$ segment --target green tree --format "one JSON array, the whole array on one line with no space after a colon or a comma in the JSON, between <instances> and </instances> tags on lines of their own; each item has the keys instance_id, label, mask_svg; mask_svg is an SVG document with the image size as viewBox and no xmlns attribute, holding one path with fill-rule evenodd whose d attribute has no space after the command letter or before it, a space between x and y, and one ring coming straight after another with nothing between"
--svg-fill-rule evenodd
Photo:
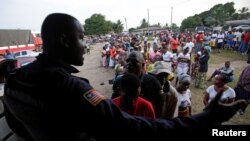
<instances>
[{"instance_id":1,"label":"green tree","mask_svg":"<svg viewBox=\"0 0 250 141\"><path fill-rule=\"evenodd\" d=\"M187 28L194 28L197 26L205 25L206 26L211 26L224 25L225 21L234 19L240 17L239 14L235 14L234 2L229 2L225 4L218 4L212 7L210 10L202 12L203 13L197 14L196 14L187 18L182 21L181 28L182 31Z\"/></svg>"},{"instance_id":2,"label":"green tree","mask_svg":"<svg viewBox=\"0 0 250 141\"><path fill-rule=\"evenodd\" d=\"M204 25L206 26L217 25L217 22L215 18L211 16L209 16L205 18L204 21Z\"/></svg>"},{"instance_id":3,"label":"green tree","mask_svg":"<svg viewBox=\"0 0 250 141\"><path fill-rule=\"evenodd\" d=\"M129 34L130 33L135 30L137 29L135 28L129 28L128 32L129 30Z\"/></svg>"},{"instance_id":4,"label":"green tree","mask_svg":"<svg viewBox=\"0 0 250 141\"><path fill-rule=\"evenodd\" d=\"M216 25L222 25L225 20L226 16L226 13L223 8L224 8L223 5L224 4L217 4L219 5L215 5L213 8L212 7L210 11L211 15L210 19L211 19L215 22L212 22Z\"/></svg>"},{"instance_id":5,"label":"green tree","mask_svg":"<svg viewBox=\"0 0 250 141\"><path fill-rule=\"evenodd\" d=\"M223 6L227 17L225 18L230 19L231 19L232 15L236 12L236 9L234 7L235 3L233 2L229 2L223 5Z\"/></svg>"},{"instance_id":6,"label":"green tree","mask_svg":"<svg viewBox=\"0 0 250 141\"><path fill-rule=\"evenodd\" d=\"M112 25L113 27L113 23L110 21L105 21L103 29L104 30L104 34L106 34L112 31L114 31Z\"/></svg>"},{"instance_id":7,"label":"green tree","mask_svg":"<svg viewBox=\"0 0 250 141\"><path fill-rule=\"evenodd\" d=\"M204 25L204 24L201 17L200 16L196 14L195 16L194 14L194 18L196 22L196 26L200 26Z\"/></svg>"},{"instance_id":8,"label":"green tree","mask_svg":"<svg viewBox=\"0 0 250 141\"><path fill-rule=\"evenodd\" d=\"M169 28L169 26L167 22L164 27Z\"/></svg>"},{"instance_id":9,"label":"green tree","mask_svg":"<svg viewBox=\"0 0 250 141\"><path fill-rule=\"evenodd\" d=\"M122 32L124 28L122 23L119 19L116 23L113 23L112 27L114 31L114 32L119 33L121 33Z\"/></svg>"},{"instance_id":10,"label":"green tree","mask_svg":"<svg viewBox=\"0 0 250 141\"><path fill-rule=\"evenodd\" d=\"M238 10L240 13L241 14L243 14L249 11L249 8L245 7L242 7L242 9Z\"/></svg>"},{"instance_id":11,"label":"green tree","mask_svg":"<svg viewBox=\"0 0 250 141\"><path fill-rule=\"evenodd\" d=\"M191 16L187 18L182 21L181 25L180 30L183 31L188 28L195 28L197 26L202 25L202 22L200 18L196 16Z\"/></svg>"},{"instance_id":12,"label":"green tree","mask_svg":"<svg viewBox=\"0 0 250 141\"><path fill-rule=\"evenodd\" d=\"M249 8L245 7L241 7L243 8L237 11L239 11L239 15L237 12L238 16L238 19L246 19L250 18L250 15ZM234 14L234 16L235 16L235 15Z\"/></svg>"},{"instance_id":13,"label":"green tree","mask_svg":"<svg viewBox=\"0 0 250 141\"><path fill-rule=\"evenodd\" d=\"M143 18L141 22L140 28L145 28L149 26L149 25L145 18Z\"/></svg>"},{"instance_id":14,"label":"green tree","mask_svg":"<svg viewBox=\"0 0 250 141\"><path fill-rule=\"evenodd\" d=\"M93 34L100 35L106 34L112 30L112 22L108 21L105 20L105 16L104 16L100 14L93 14L91 17L85 20L85 24L84 26L85 32L88 36L89 35Z\"/></svg>"},{"instance_id":15,"label":"green tree","mask_svg":"<svg viewBox=\"0 0 250 141\"><path fill-rule=\"evenodd\" d=\"M239 13L234 13L232 17L233 20L239 20L241 18Z\"/></svg>"},{"instance_id":16,"label":"green tree","mask_svg":"<svg viewBox=\"0 0 250 141\"><path fill-rule=\"evenodd\" d=\"M162 27L160 23L158 21L157 26Z\"/></svg>"},{"instance_id":17,"label":"green tree","mask_svg":"<svg viewBox=\"0 0 250 141\"><path fill-rule=\"evenodd\" d=\"M172 23L171 29L175 32L179 31L180 28L178 27L176 23Z\"/></svg>"},{"instance_id":18,"label":"green tree","mask_svg":"<svg viewBox=\"0 0 250 141\"><path fill-rule=\"evenodd\" d=\"M200 15L196 15L194 16L199 16L201 20L202 24L200 25L204 25L207 26L207 20L205 20L209 17L211 17L211 15L210 11L205 11L199 14Z\"/></svg>"},{"instance_id":19,"label":"green tree","mask_svg":"<svg viewBox=\"0 0 250 141\"><path fill-rule=\"evenodd\" d=\"M223 25L227 20L231 20L236 10L235 10L234 6L234 2L230 2L223 5L224 4L218 4L211 8L210 11L211 15L211 19L214 19L215 21L215 25Z\"/></svg>"}]
</instances>

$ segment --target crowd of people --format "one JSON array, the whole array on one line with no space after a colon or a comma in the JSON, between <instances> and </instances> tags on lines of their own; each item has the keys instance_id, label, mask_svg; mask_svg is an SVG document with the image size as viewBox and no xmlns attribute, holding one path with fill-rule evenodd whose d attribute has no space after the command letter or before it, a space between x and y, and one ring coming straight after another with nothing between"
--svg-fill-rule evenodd
<instances>
[{"instance_id":1,"label":"crowd of people","mask_svg":"<svg viewBox=\"0 0 250 141\"><path fill-rule=\"evenodd\" d=\"M60 141L105 140L164 140L171 136L188 135L195 136L200 129L207 128L229 120L238 110L246 108L247 104L247 100L239 100L226 105L218 101L224 100L224 96L225 90L232 90L225 85L226 81L223 75L215 76L216 82L213 87L209 87L206 91L208 96L205 98L207 105L202 112L195 114L191 112L192 103L191 99L192 93L189 88L191 81L190 70L191 56L185 48L176 51L179 54L172 55L171 45L177 46L179 42L169 42L170 48L164 42L162 48L158 47L158 42L152 46L144 39L144 47L139 39L135 38L129 38L120 39L120 37L114 38L103 47L102 58L102 63L104 67L119 68L114 79L112 99L104 97L103 95L92 87L87 79L75 76L71 74L79 72L73 65L78 66L82 66L85 52L83 28L79 21L71 15L60 13L52 13L46 17L42 24L41 33L43 41L43 53L38 56L36 61L20 68L16 69L5 75L6 79L4 96L5 114L8 124L18 138L33 141L51 141L60 140ZM209 48L202 45L200 49L201 55L199 59L209 54ZM245 87L249 88L249 79L238 83L238 86L243 88L248 91ZM178 80L176 86L172 86L171 81L173 77L176 72ZM249 70L245 70L241 77L242 79L246 79L245 75L249 75ZM228 102L234 101L230 92ZM150 64L153 64L150 71L148 70ZM163 58L161 54L165 54Z\"/></svg>"},{"instance_id":2,"label":"crowd of people","mask_svg":"<svg viewBox=\"0 0 250 141\"><path fill-rule=\"evenodd\" d=\"M148 41L147 34L141 36L137 35L112 35L110 39L105 42L102 53L102 67L114 68L116 74L114 78L113 89L113 94L111 98L115 98L121 94L119 94L120 80L127 72L132 73L139 77L142 84L139 96L151 102L154 108L156 117L163 117L186 116L191 115L191 92L188 87L193 83L196 88L204 89L204 106L206 106L214 97L218 91L223 90L223 97L220 99L225 103L232 103L240 93L235 93L234 89L227 85L227 83L239 80L234 80L234 68L230 66L230 61L226 61L224 66L215 70L209 78L207 78L207 74L209 65L209 61L211 52L215 53L225 51L221 49L239 50L243 47L245 51L242 55L244 55L249 49L248 43L250 38L249 31L243 32L241 30L236 32L218 32L208 33L198 32L195 34L187 32L186 34L180 33L179 34L168 32L153 35L153 41ZM169 93L170 85L173 90L169 98L175 103L171 110L168 110L169 113L163 113L163 109L168 109L167 105L163 106L166 99L162 93ZM138 70L131 69L129 64L136 64L138 63L142 64L141 65ZM213 85L207 86L207 81L210 81L213 80ZM158 80L159 84L154 80L150 80L152 75ZM168 89L164 92L160 91L167 85ZM158 69L162 72L155 74L154 72L159 71L155 69ZM247 41L247 44L241 43ZM175 109L179 109L174 113ZM129 57L133 55L132 59Z\"/></svg>"}]
</instances>

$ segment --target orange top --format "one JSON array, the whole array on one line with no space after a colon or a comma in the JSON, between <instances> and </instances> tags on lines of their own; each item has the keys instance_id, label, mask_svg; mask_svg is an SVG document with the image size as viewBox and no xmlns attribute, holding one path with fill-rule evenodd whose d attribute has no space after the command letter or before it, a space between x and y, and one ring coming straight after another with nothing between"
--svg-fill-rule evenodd
<instances>
[{"instance_id":1,"label":"orange top","mask_svg":"<svg viewBox=\"0 0 250 141\"><path fill-rule=\"evenodd\" d=\"M114 58L116 55L116 49L114 47L109 49L110 53L110 56Z\"/></svg>"},{"instance_id":2,"label":"orange top","mask_svg":"<svg viewBox=\"0 0 250 141\"><path fill-rule=\"evenodd\" d=\"M171 42L171 49L177 49L178 47L178 39L176 38L177 39L172 39Z\"/></svg>"}]
</instances>

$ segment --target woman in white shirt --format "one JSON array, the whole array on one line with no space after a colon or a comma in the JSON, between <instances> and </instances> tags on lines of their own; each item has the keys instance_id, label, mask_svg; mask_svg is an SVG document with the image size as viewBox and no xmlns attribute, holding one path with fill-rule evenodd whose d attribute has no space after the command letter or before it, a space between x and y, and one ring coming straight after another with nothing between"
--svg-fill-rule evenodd
<instances>
[{"instance_id":1,"label":"woman in white shirt","mask_svg":"<svg viewBox=\"0 0 250 141\"><path fill-rule=\"evenodd\" d=\"M182 52L180 53L179 53L177 61L177 76L175 85L179 84L178 83L179 77L181 74L187 74L189 73L190 63L191 61L190 54L188 54L189 49L190 48L186 47L184 48L183 49L183 54Z\"/></svg>"},{"instance_id":2,"label":"woman in white shirt","mask_svg":"<svg viewBox=\"0 0 250 141\"><path fill-rule=\"evenodd\" d=\"M172 72L172 65L173 57L173 53L169 51L170 50L166 47L163 47L163 49L162 58L165 63L168 67L171 72Z\"/></svg>"},{"instance_id":3,"label":"woman in white shirt","mask_svg":"<svg viewBox=\"0 0 250 141\"><path fill-rule=\"evenodd\" d=\"M180 74L179 80L179 84L177 88L176 87L177 93L177 100L178 112L178 116L190 116L191 114L191 92L189 88L191 81L191 77L187 74L182 74L181 76Z\"/></svg>"},{"instance_id":4,"label":"woman in white shirt","mask_svg":"<svg viewBox=\"0 0 250 141\"><path fill-rule=\"evenodd\" d=\"M230 87L225 84L228 82L228 79L226 75L224 74L219 74L215 76L214 85L209 86L204 93L205 93L204 97L203 102L205 106L209 103L210 103L211 100L215 98L216 94L222 91L223 93L220 100L223 103L232 103L234 101L236 94L235 96L235 91Z\"/></svg>"}]
</instances>

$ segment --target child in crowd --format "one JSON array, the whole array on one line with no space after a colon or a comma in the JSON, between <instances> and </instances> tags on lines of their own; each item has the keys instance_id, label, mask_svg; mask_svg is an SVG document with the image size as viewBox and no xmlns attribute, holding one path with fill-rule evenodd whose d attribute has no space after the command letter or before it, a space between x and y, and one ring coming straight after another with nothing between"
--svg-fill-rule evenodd
<instances>
[{"instance_id":1,"label":"child in crowd","mask_svg":"<svg viewBox=\"0 0 250 141\"><path fill-rule=\"evenodd\" d=\"M141 91L141 83L139 79L139 78L132 74L126 74L122 77L120 85L120 90L121 96L117 97L111 100L120 108L120 109L132 115L147 117L155 119L155 113L152 105L151 102L147 101L147 100L140 97L139 96L139 95Z\"/></svg>"},{"instance_id":2,"label":"child in crowd","mask_svg":"<svg viewBox=\"0 0 250 141\"><path fill-rule=\"evenodd\" d=\"M201 54L200 50L195 56L194 59L194 61L191 66L191 77L195 79L198 72L199 66L199 59L201 55Z\"/></svg>"}]
</instances>

